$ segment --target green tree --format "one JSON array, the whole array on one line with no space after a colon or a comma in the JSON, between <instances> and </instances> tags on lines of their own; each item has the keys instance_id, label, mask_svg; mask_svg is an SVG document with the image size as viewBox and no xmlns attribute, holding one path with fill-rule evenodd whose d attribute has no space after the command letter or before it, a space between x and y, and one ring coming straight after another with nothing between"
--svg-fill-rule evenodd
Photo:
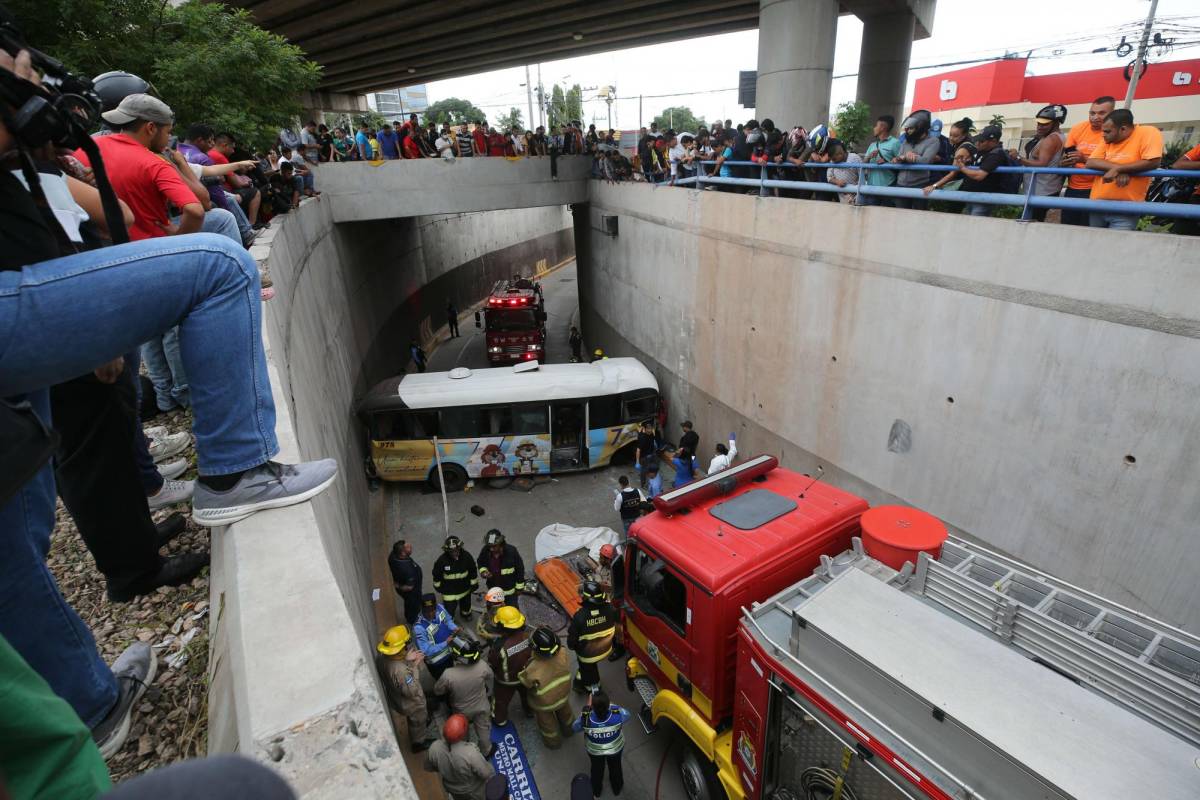
<instances>
[{"instance_id":1,"label":"green tree","mask_svg":"<svg viewBox=\"0 0 1200 800\"><path fill-rule=\"evenodd\" d=\"M548 115L548 122L551 127L560 126L567 122L570 118L567 113L566 99L565 94L560 86L556 84L552 87Z\"/></svg>"},{"instance_id":2,"label":"green tree","mask_svg":"<svg viewBox=\"0 0 1200 800\"><path fill-rule=\"evenodd\" d=\"M439 124L448 123L454 125L464 123L473 123L479 120L484 120L486 116L483 111L469 101L454 97L432 103L425 112L425 119Z\"/></svg>"},{"instance_id":3,"label":"green tree","mask_svg":"<svg viewBox=\"0 0 1200 800\"><path fill-rule=\"evenodd\" d=\"M855 146L864 142L872 131L873 123L869 106L861 101L843 103L839 106L833 120L833 129L839 139L844 142L849 150L853 150Z\"/></svg>"},{"instance_id":4,"label":"green tree","mask_svg":"<svg viewBox=\"0 0 1200 800\"><path fill-rule=\"evenodd\" d=\"M993 114L988 124L996 126L1003 128L1005 124L1005 116L1001 114Z\"/></svg>"},{"instance_id":5,"label":"green tree","mask_svg":"<svg viewBox=\"0 0 1200 800\"><path fill-rule=\"evenodd\" d=\"M497 117L495 124L498 130L507 131L515 127L524 130L523 118L521 111L518 107L510 107L509 113Z\"/></svg>"},{"instance_id":6,"label":"green tree","mask_svg":"<svg viewBox=\"0 0 1200 800\"><path fill-rule=\"evenodd\" d=\"M695 133L700 126L705 126L704 118L696 118L690 108L683 106L677 107L668 107L652 120L658 127L660 131L671 129L681 132L685 131Z\"/></svg>"},{"instance_id":7,"label":"green tree","mask_svg":"<svg viewBox=\"0 0 1200 800\"><path fill-rule=\"evenodd\" d=\"M357 131L357 125L366 120L369 130L374 133L380 130L384 127L391 127L391 121L381 113L375 110L369 110L355 115L354 124L354 130Z\"/></svg>"},{"instance_id":8,"label":"green tree","mask_svg":"<svg viewBox=\"0 0 1200 800\"><path fill-rule=\"evenodd\" d=\"M114 69L130 71L151 82L160 96L175 110L178 130L200 121L233 133L249 144L261 146L274 142L280 126L293 124L301 110L299 92L315 88L320 79L320 67L287 41L256 26L247 12L216 4L191 1L175 7L165 0L16 0L7 6L16 15L29 43L57 57L73 69L91 76Z\"/></svg>"},{"instance_id":9,"label":"green tree","mask_svg":"<svg viewBox=\"0 0 1200 800\"><path fill-rule=\"evenodd\" d=\"M579 84L575 84L565 93L565 105L566 121L577 120L582 120L583 115L582 100L582 90Z\"/></svg>"}]
</instances>

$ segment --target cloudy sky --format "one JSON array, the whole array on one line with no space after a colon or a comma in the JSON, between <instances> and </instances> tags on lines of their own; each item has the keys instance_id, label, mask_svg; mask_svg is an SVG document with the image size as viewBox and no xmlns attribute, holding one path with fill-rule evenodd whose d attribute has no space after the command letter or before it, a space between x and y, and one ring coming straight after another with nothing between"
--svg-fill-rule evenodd
<instances>
[{"instance_id":1,"label":"cloudy sky","mask_svg":"<svg viewBox=\"0 0 1200 800\"><path fill-rule=\"evenodd\" d=\"M967 0L939 0L932 37L914 43L912 62L914 68L964 61L1002 57L1007 52L1031 53L1029 71L1036 75L1125 65L1130 58L1119 58L1111 52L1125 34L1135 44L1150 4L1145 0L1008 0L1004 3L984 4ZM612 107L614 128L638 127L640 94L642 118L647 124L663 107L684 105L709 120L717 118L746 119L751 113L737 105L736 87L739 71L757 69L757 30L542 63L541 74L543 85L579 83L585 90L585 121L604 125L608 109L594 87L615 85L617 100ZM524 68L513 68L465 78L434 82L428 85L430 101L454 97L469 99L493 117L516 105L528 117ZM1151 61L1200 58L1200 6L1196 0L1159 0L1156 29L1178 41L1174 50L1161 56L1152 51ZM842 16L838 25L832 96L833 105L854 99L862 25L852 16ZM913 79L967 65L914 69L910 74L910 99ZM1092 53L1098 47L1109 47L1110 53ZM530 67L536 85L536 64Z\"/></svg>"}]
</instances>

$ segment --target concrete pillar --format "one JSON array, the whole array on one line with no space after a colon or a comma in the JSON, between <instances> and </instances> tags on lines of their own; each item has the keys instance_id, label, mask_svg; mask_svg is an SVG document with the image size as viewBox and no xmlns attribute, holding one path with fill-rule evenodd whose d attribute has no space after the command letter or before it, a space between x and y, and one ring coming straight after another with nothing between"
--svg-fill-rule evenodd
<instances>
[{"instance_id":1,"label":"concrete pillar","mask_svg":"<svg viewBox=\"0 0 1200 800\"><path fill-rule=\"evenodd\" d=\"M893 115L898 126L905 115L904 105L912 45L917 18L908 10L864 18L857 92L857 100L870 106L872 118L886 114Z\"/></svg>"},{"instance_id":2,"label":"concrete pillar","mask_svg":"<svg viewBox=\"0 0 1200 800\"><path fill-rule=\"evenodd\" d=\"M832 73L839 5L838 0L760 0L756 113L759 120L770 117L778 129L787 130L796 125L802 125L809 129L828 120Z\"/></svg>"}]
</instances>

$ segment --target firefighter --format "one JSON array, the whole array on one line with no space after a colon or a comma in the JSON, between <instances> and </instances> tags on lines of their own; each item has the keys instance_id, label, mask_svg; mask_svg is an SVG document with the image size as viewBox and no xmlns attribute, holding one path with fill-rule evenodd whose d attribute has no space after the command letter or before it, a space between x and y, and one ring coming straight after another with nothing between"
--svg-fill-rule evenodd
<instances>
[{"instance_id":1,"label":"firefighter","mask_svg":"<svg viewBox=\"0 0 1200 800\"><path fill-rule=\"evenodd\" d=\"M442 737L433 743L426 755L424 765L425 770L438 773L447 796L452 800L484 800L484 789L488 781L496 774L494 768L484 757L476 745L467 741L468 721L463 714L452 714L443 726Z\"/></svg>"},{"instance_id":2,"label":"firefighter","mask_svg":"<svg viewBox=\"0 0 1200 800\"><path fill-rule=\"evenodd\" d=\"M436 590L442 594L443 605L452 616L457 612L460 619L467 620L471 618L471 595L476 585L478 573L476 563L465 553L460 537L452 535L446 538L442 548L444 553L435 561L433 568L433 583Z\"/></svg>"},{"instance_id":3,"label":"firefighter","mask_svg":"<svg viewBox=\"0 0 1200 800\"><path fill-rule=\"evenodd\" d=\"M497 586L488 590L485 594L486 608L481 614L475 628L476 635L482 646L488 646L500 637L500 630L496 627L494 619L496 611L505 605L504 591Z\"/></svg>"},{"instance_id":4,"label":"firefighter","mask_svg":"<svg viewBox=\"0 0 1200 800\"><path fill-rule=\"evenodd\" d=\"M624 568L623 555L618 554L616 548L611 544L603 544L599 552L599 565L595 573L596 580L610 597L615 608L623 597L624 583ZM617 626L614 636L612 653L608 657L608 661L617 661L625 655L626 651L623 644L621 627Z\"/></svg>"},{"instance_id":5,"label":"firefighter","mask_svg":"<svg viewBox=\"0 0 1200 800\"><path fill-rule=\"evenodd\" d=\"M506 605L518 606L518 593L524 589L524 566L520 555L515 546L506 543L504 535L497 529L490 529L486 535L485 543L478 557L479 576L485 580L488 588L499 587L504 591Z\"/></svg>"},{"instance_id":6,"label":"firefighter","mask_svg":"<svg viewBox=\"0 0 1200 800\"><path fill-rule=\"evenodd\" d=\"M531 655L529 634L526 630L526 620L522 612L510 606L502 606L495 612L495 624L500 630L500 636L490 650L489 661L495 676L495 695L493 707L493 724L504 725L508 719L508 709L514 692L519 694L522 708L527 718L533 716L525 689L518 677L530 659Z\"/></svg>"},{"instance_id":7,"label":"firefighter","mask_svg":"<svg viewBox=\"0 0 1200 800\"><path fill-rule=\"evenodd\" d=\"M584 732L586 749L591 763L590 779L593 797L599 798L602 792L604 772L607 766L611 788L614 795L620 795L623 785L622 756L624 744L623 725L631 717L627 710L611 702L602 689L592 693L591 706L585 706L580 716L573 724L573 730Z\"/></svg>"},{"instance_id":8,"label":"firefighter","mask_svg":"<svg viewBox=\"0 0 1200 800\"><path fill-rule=\"evenodd\" d=\"M543 741L547 748L557 750L560 746L563 732L571 734L572 712L569 696L570 671L568 657L557 636L548 627L537 627L529 639L534 656L517 677L528 691L530 703Z\"/></svg>"},{"instance_id":9,"label":"firefighter","mask_svg":"<svg viewBox=\"0 0 1200 800\"><path fill-rule=\"evenodd\" d=\"M610 655L618 619L616 610L608 600L602 587L595 580L585 580L580 587L582 606L573 616L568 627L568 647L576 653L577 665L574 687L578 693L599 690L600 682L598 663Z\"/></svg>"},{"instance_id":10,"label":"firefighter","mask_svg":"<svg viewBox=\"0 0 1200 800\"><path fill-rule=\"evenodd\" d=\"M428 721L427 703L422 685L422 666L424 658L420 651L413 648L411 635L405 626L394 626L386 631L377 648L382 657L379 668L391 707L407 719L412 752L417 753L428 748L432 740L426 738L426 728Z\"/></svg>"},{"instance_id":11,"label":"firefighter","mask_svg":"<svg viewBox=\"0 0 1200 800\"><path fill-rule=\"evenodd\" d=\"M492 752L491 737L491 707L494 683L494 675L488 664L482 660L479 645L471 640L455 636L450 646L455 658L460 662L445 670L435 685L435 694L447 697L451 712L464 715L471 723L475 731L481 751L486 748L485 757L490 758Z\"/></svg>"},{"instance_id":12,"label":"firefighter","mask_svg":"<svg viewBox=\"0 0 1200 800\"><path fill-rule=\"evenodd\" d=\"M426 665L435 679L439 678L444 670L452 664L452 654L449 648L450 639L458 631L458 627L443 606L436 602L436 596L432 593L425 593L422 598L421 612L414 625L415 642L424 656Z\"/></svg>"}]
</instances>

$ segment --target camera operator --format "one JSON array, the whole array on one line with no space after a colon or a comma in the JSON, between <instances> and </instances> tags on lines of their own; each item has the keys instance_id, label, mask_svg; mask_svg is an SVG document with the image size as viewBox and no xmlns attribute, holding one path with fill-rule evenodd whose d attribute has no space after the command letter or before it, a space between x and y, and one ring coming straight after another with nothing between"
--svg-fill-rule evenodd
<instances>
[{"instance_id":1,"label":"camera operator","mask_svg":"<svg viewBox=\"0 0 1200 800\"><path fill-rule=\"evenodd\" d=\"M187 211L179 226L166 222L165 209L155 209L144 197L131 204L140 241L78 253L50 211L29 164L28 150L44 144L35 137L79 142L87 136L78 123L66 127L52 114L24 113L42 100L57 109L62 96L42 89L29 52L21 50L15 58L0 51L0 155L20 150L30 192L6 169L0 171L0 398L0 422L6 446L0 494L0 634L79 715L105 753L115 752L128 734L130 714L155 671L153 651L143 643L132 645L110 668L101 657L89 630L63 598L45 562L54 521L54 478L46 462L49 417L48 387L97 369L172 326L179 325L182 358L191 380L200 476L193 500L193 519L202 526L228 525L260 510L298 503L317 495L336 480L337 464L330 459L285 466L268 460L279 450L274 432L274 408L261 339L260 282L255 263L240 245L210 233L164 237L154 232L184 234L199 227L198 205L178 195ZM164 146L171 124L146 119L138 128ZM102 194L107 189L101 169L96 169Z\"/></svg>"}]
</instances>

